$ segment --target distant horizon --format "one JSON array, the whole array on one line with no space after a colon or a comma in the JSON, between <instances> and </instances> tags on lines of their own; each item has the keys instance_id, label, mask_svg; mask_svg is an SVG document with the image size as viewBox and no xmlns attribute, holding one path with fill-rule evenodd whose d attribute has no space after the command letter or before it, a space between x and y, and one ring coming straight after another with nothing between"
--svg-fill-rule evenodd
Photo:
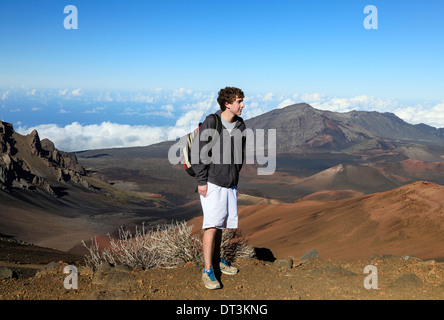
<instances>
[{"instance_id":1,"label":"distant horizon","mask_svg":"<svg viewBox=\"0 0 444 320\"><path fill-rule=\"evenodd\" d=\"M209 113L217 111L219 107L216 100L218 92L197 92L182 88L170 92L159 88L151 90L135 91L99 91L78 89L41 89L21 87L7 90L0 89L0 120L13 124L15 131L23 135L29 134L34 129L38 131L41 139L47 138L55 143L58 149L71 152L98 149L145 146L168 140L172 136L181 136L191 131ZM364 95L352 97L331 97L320 93L286 94L276 94L269 92L253 96L246 93L245 101L246 105L242 117L246 120L273 110L300 103L306 103L319 110L337 112L364 111L368 112L375 111L382 113L389 112L410 124L422 123L437 128L444 128L444 121L439 125L442 118L439 109L444 107L444 103L407 105L392 99L379 99ZM412 113L416 117L409 117ZM430 111L435 110L436 114Z\"/></svg>"}]
</instances>

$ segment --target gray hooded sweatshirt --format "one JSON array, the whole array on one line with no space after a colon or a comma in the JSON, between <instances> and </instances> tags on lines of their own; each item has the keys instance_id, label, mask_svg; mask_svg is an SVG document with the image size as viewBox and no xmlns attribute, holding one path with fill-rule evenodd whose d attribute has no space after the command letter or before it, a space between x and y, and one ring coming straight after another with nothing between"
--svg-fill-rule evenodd
<instances>
[{"instance_id":1,"label":"gray hooded sweatshirt","mask_svg":"<svg viewBox=\"0 0 444 320\"><path fill-rule=\"evenodd\" d=\"M222 187L231 188L237 186L239 178L239 173L245 160L245 148L246 140L244 133L246 127L244 122L241 117L236 116L234 128L230 132L222 125L221 135L217 135L215 119L209 115L202 124L199 130L199 137L195 138L192 149L193 164L192 167L196 174L196 178L199 186L205 185L209 182ZM209 151L209 143L214 138L218 139L212 148ZM215 113L220 119L222 110L220 110ZM195 160L194 156L197 155L198 150L199 161Z\"/></svg>"}]
</instances>

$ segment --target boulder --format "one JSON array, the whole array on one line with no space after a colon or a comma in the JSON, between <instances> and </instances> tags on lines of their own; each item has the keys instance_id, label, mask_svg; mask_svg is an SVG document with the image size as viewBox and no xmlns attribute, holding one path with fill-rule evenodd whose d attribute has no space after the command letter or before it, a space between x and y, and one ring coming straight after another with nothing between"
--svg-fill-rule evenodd
<instances>
[{"instance_id":1,"label":"boulder","mask_svg":"<svg viewBox=\"0 0 444 320\"><path fill-rule=\"evenodd\" d=\"M401 288L408 289L421 288L423 285L423 281L416 275L412 273L408 273L402 275L392 282L390 285L391 288Z\"/></svg>"},{"instance_id":2,"label":"boulder","mask_svg":"<svg viewBox=\"0 0 444 320\"><path fill-rule=\"evenodd\" d=\"M299 260L307 260L319 258L319 255L316 249L313 249L305 253L300 257L299 256Z\"/></svg>"},{"instance_id":3,"label":"boulder","mask_svg":"<svg viewBox=\"0 0 444 320\"><path fill-rule=\"evenodd\" d=\"M277 267L288 268L292 268L293 264L293 259L290 257L286 258L279 258L274 261L273 265Z\"/></svg>"},{"instance_id":4,"label":"boulder","mask_svg":"<svg viewBox=\"0 0 444 320\"><path fill-rule=\"evenodd\" d=\"M5 278L17 278L17 276L16 272L8 268L4 267L0 267L0 279Z\"/></svg>"}]
</instances>

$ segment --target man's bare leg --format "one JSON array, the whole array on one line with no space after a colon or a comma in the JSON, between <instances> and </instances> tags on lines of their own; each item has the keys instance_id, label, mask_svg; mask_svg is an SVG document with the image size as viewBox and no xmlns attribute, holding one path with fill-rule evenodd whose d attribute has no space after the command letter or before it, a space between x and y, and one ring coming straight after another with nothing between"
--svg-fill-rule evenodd
<instances>
[{"instance_id":1,"label":"man's bare leg","mask_svg":"<svg viewBox=\"0 0 444 320\"><path fill-rule=\"evenodd\" d=\"M220 258L220 248L222 236L222 230L215 228L209 228L204 230L203 237L203 252L204 258L205 270L209 270L209 267L213 265L213 261L218 263Z\"/></svg>"}]
</instances>

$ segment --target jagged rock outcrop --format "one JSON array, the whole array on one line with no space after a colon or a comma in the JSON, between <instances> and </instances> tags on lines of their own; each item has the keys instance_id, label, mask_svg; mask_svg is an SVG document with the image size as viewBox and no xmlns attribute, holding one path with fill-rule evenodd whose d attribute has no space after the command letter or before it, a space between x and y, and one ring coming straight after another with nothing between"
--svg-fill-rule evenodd
<instances>
[{"instance_id":1,"label":"jagged rock outcrop","mask_svg":"<svg viewBox=\"0 0 444 320\"><path fill-rule=\"evenodd\" d=\"M59 167L58 173L59 181L75 180L75 182L79 182L79 177L86 174L85 170L78 162L76 155L73 153L61 151L55 148L53 142L47 139L43 139L40 143L41 148L40 152L42 153L44 157L48 159L50 163L58 164L60 168Z\"/></svg>"},{"instance_id":2,"label":"jagged rock outcrop","mask_svg":"<svg viewBox=\"0 0 444 320\"><path fill-rule=\"evenodd\" d=\"M89 187L88 183L81 177L86 175L85 169L77 162L76 154L57 150L52 142L47 139L40 140L37 130L32 131L29 135L23 136L14 131L12 124L0 121L0 189L9 190L14 187L32 190L38 188L52 195L57 196L57 189L64 183L70 182Z\"/></svg>"}]
</instances>

